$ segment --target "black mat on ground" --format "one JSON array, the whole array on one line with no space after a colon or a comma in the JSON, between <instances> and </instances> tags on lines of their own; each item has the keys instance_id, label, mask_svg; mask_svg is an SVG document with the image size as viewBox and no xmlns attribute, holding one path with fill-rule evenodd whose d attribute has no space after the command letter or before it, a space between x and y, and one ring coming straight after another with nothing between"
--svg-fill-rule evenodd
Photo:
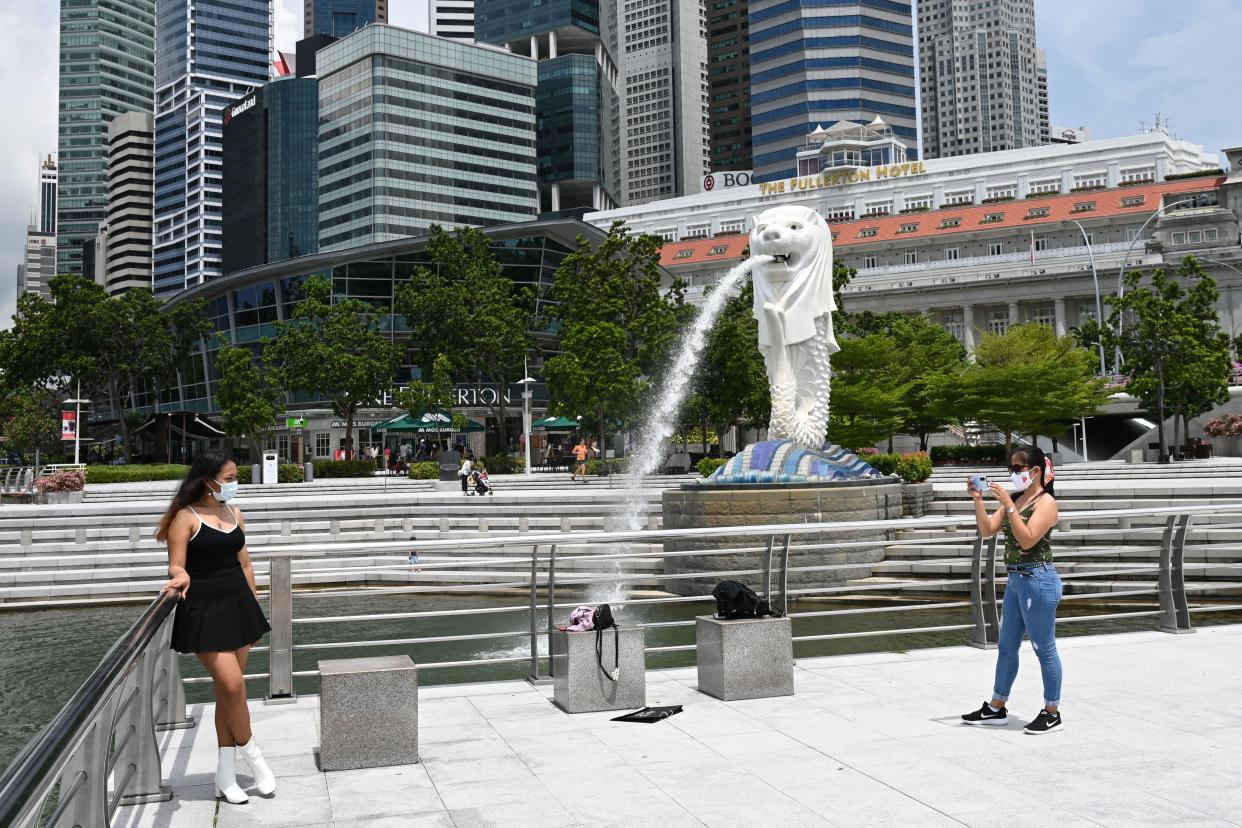
<instances>
[{"instance_id":1,"label":"black mat on ground","mask_svg":"<svg viewBox=\"0 0 1242 828\"><path fill-rule=\"evenodd\" d=\"M675 705L660 707L645 707L639 710L611 719L611 721L618 721L652 723L665 719L683 711L683 705Z\"/></svg>"}]
</instances>

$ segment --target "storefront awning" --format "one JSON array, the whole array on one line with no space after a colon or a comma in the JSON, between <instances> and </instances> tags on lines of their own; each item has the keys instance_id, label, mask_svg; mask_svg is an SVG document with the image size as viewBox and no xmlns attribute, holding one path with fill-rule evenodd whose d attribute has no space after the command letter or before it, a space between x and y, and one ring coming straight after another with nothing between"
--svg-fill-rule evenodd
<instances>
[{"instance_id":1,"label":"storefront awning","mask_svg":"<svg viewBox=\"0 0 1242 828\"><path fill-rule=\"evenodd\" d=\"M443 412L435 411L427 411L417 417L413 417L407 413L372 427L376 430L395 432L444 432L455 433L484 431L486 426L473 420L466 418L464 427L460 429L453 428L453 417Z\"/></svg>"},{"instance_id":2,"label":"storefront awning","mask_svg":"<svg viewBox=\"0 0 1242 828\"><path fill-rule=\"evenodd\" d=\"M577 421L562 417L548 417L532 423L531 430L564 431L573 431L578 429L580 425Z\"/></svg>"}]
</instances>

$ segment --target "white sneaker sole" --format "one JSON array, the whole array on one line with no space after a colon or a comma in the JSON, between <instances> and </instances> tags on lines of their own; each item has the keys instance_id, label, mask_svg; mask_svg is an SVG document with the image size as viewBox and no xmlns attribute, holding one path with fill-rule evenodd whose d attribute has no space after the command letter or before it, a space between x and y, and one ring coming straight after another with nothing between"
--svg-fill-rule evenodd
<instances>
[{"instance_id":1,"label":"white sneaker sole","mask_svg":"<svg viewBox=\"0 0 1242 828\"><path fill-rule=\"evenodd\" d=\"M1053 733L1059 732L1063 729L1063 725L1057 725L1056 727L1041 731L1036 731L1028 729L1024 727L1023 732L1027 735L1047 735Z\"/></svg>"},{"instance_id":2,"label":"white sneaker sole","mask_svg":"<svg viewBox=\"0 0 1242 828\"><path fill-rule=\"evenodd\" d=\"M989 726L1007 726L1009 719L1007 718L995 719L984 719L972 721L970 720L962 720L962 724L972 726L984 725Z\"/></svg>"}]
</instances>

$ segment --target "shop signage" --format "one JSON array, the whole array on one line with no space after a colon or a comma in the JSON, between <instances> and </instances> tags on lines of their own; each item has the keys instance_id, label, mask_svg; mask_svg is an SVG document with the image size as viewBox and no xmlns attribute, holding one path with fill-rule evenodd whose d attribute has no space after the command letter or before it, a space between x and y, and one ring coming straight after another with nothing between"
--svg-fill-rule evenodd
<instances>
[{"instance_id":1,"label":"shop signage","mask_svg":"<svg viewBox=\"0 0 1242 828\"><path fill-rule=\"evenodd\" d=\"M922 160L897 164L858 168L840 172L828 172L812 176L803 176L780 181L760 183L760 195L766 195L813 190L856 183L864 181L881 180L926 174L926 167Z\"/></svg>"},{"instance_id":2,"label":"shop signage","mask_svg":"<svg viewBox=\"0 0 1242 828\"><path fill-rule=\"evenodd\" d=\"M257 98L253 95L225 111L223 120L224 124L230 123L232 119L245 112L251 109L256 105Z\"/></svg>"},{"instance_id":3,"label":"shop signage","mask_svg":"<svg viewBox=\"0 0 1242 828\"><path fill-rule=\"evenodd\" d=\"M701 192L705 193L723 189L738 187L749 186L752 180L752 171L747 170L743 171L728 171L709 173L701 178Z\"/></svg>"},{"instance_id":4,"label":"shop signage","mask_svg":"<svg viewBox=\"0 0 1242 828\"><path fill-rule=\"evenodd\" d=\"M355 420L353 424L355 429L373 427L385 421L383 420ZM347 423L343 420L333 420L330 424L330 428L347 428Z\"/></svg>"},{"instance_id":5,"label":"shop signage","mask_svg":"<svg viewBox=\"0 0 1242 828\"><path fill-rule=\"evenodd\" d=\"M306 427L306 421L304 417L287 417L285 422L286 428L295 429L301 429Z\"/></svg>"}]
</instances>

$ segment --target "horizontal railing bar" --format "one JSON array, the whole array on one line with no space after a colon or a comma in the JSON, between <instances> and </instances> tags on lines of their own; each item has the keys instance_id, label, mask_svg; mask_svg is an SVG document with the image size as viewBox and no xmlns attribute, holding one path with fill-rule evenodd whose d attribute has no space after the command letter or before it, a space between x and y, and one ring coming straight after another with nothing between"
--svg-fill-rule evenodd
<instances>
[{"instance_id":1,"label":"horizontal railing bar","mask_svg":"<svg viewBox=\"0 0 1242 828\"><path fill-rule=\"evenodd\" d=\"M432 618L516 612L529 613L529 606L509 606L492 608L466 608L450 610L422 611L334 616L325 616L293 619L293 624L313 624L398 619ZM361 594L371 594L368 590Z\"/></svg>"},{"instance_id":2,"label":"horizontal railing bar","mask_svg":"<svg viewBox=\"0 0 1242 828\"><path fill-rule=\"evenodd\" d=\"M1147 588L1149 589L1117 591L1104 591L1093 593L1078 593L1071 595L1065 595L1061 598L1062 602L1069 601L1097 599L1104 597L1110 598L1135 596L1142 595L1154 595L1159 593L1159 588Z\"/></svg>"},{"instance_id":3,"label":"horizontal railing bar","mask_svg":"<svg viewBox=\"0 0 1242 828\"><path fill-rule=\"evenodd\" d=\"M692 644L690 645L674 645L654 647L648 647L643 650L647 653L681 652L695 650L697 645Z\"/></svg>"},{"instance_id":4,"label":"horizontal railing bar","mask_svg":"<svg viewBox=\"0 0 1242 828\"><path fill-rule=\"evenodd\" d=\"M911 580L878 584L868 584L837 587L790 589L785 594L792 596L810 596L822 594L839 594L919 587L961 585L970 583L970 579L941 579L939 580Z\"/></svg>"},{"instance_id":5,"label":"horizontal railing bar","mask_svg":"<svg viewBox=\"0 0 1242 828\"><path fill-rule=\"evenodd\" d=\"M1193 606L1188 608L1190 612L1211 612L1234 611L1242 610L1242 604L1232 604L1234 605L1212 606Z\"/></svg>"},{"instance_id":6,"label":"horizontal railing bar","mask_svg":"<svg viewBox=\"0 0 1242 828\"><path fill-rule=\"evenodd\" d=\"M1143 611L1092 615L1059 617L1055 619L1057 624L1085 621L1110 620L1115 619L1145 617L1154 617L1162 614L1162 610L1153 610L1151 611Z\"/></svg>"},{"instance_id":7,"label":"horizontal railing bar","mask_svg":"<svg viewBox=\"0 0 1242 828\"><path fill-rule=\"evenodd\" d=\"M928 609L949 609L967 607L971 606L971 602L967 601L960 602L938 603L925 603L888 607L861 608L793 613L789 613L788 617L792 619L880 613L913 611Z\"/></svg>"},{"instance_id":8,"label":"horizontal railing bar","mask_svg":"<svg viewBox=\"0 0 1242 828\"><path fill-rule=\"evenodd\" d=\"M960 624L958 625L947 625L872 631L861 631L793 637L795 643L800 642L868 637L875 637L889 635L903 635L936 632L944 632L974 629L975 624Z\"/></svg>"},{"instance_id":9,"label":"horizontal railing bar","mask_svg":"<svg viewBox=\"0 0 1242 828\"><path fill-rule=\"evenodd\" d=\"M402 646L464 641L483 640L498 638L529 637L530 630L519 631L473 634L432 637L422 637L398 639L365 640L301 644L293 644L293 652L303 651L355 647ZM546 629L539 634L546 634Z\"/></svg>"}]
</instances>

